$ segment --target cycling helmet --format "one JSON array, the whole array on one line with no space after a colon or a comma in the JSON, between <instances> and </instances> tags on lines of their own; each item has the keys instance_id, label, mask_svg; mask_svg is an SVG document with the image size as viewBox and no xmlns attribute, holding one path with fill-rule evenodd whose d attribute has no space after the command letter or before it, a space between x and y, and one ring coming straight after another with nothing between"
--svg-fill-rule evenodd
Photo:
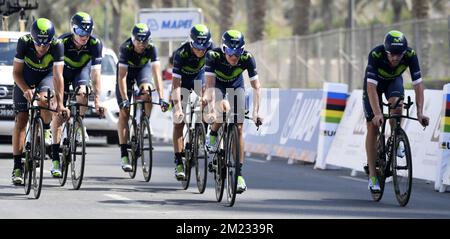
<instances>
[{"instance_id":1,"label":"cycling helmet","mask_svg":"<svg viewBox=\"0 0 450 239\"><path fill-rule=\"evenodd\" d=\"M94 22L91 16L88 14L84 12L78 12L72 16L71 20L71 24L72 32L77 35L82 36L90 36L93 30L94 26Z\"/></svg>"},{"instance_id":2,"label":"cycling helmet","mask_svg":"<svg viewBox=\"0 0 450 239\"><path fill-rule=\"evenodd\" d=\"M244 37L242 33L236 30L228 30L223 34L222 39L222 49L225 54L230 55L234 55L239 56L243 53L245 44Z\"/></svg>"},{"instance_id":3,"label":"cycling helmet","mask_svg":"<svg viewBox=\"0 0 450 239\"><path fill-rule=\"evenodd\" d=\"M46 46L50 44L53 39L55 34L55 30L54 26L51 21L45 18L40 18L36 20L32 23L31 30L31 35L35 45L42 46Z\"/></svg>"},{"instance_id":4,"label":"cycling helmet","mask_svg":"<svg viewBox=\"0 0 450 239\"><path fill-rule=\"evenodd\" d=\"M138 23L133 27L132 34L132 39L133 41L136 40L140 42L145 42L149 41L151 33L151 32L147 25L142 23Z\"/></svg>"},{"instance_id":5,"label":"cycling helmet","mask_svg":"<svg viewBox=\"0 0 450 239\"><path fill-rule=\"evenodd\" d=\"M211 46L211 34L209 30L205 25L201 24L196 24L198 25L193 26L190 31L190 41L192 46L197 49L204 50Z\"/></svg>"},{"instance_id":6,"label":"cycling helmet","mask_svg":"<svg viewBox=\"0 0 450 239\"><path fill-rule=\"evenodd\" d=\"M389 32L385 35L384 42L385 51L389 53L396 54L402 54L406 52L408 46L406 38L402 32L395 30L393 30Z\"/></svg>"}]
</instances>

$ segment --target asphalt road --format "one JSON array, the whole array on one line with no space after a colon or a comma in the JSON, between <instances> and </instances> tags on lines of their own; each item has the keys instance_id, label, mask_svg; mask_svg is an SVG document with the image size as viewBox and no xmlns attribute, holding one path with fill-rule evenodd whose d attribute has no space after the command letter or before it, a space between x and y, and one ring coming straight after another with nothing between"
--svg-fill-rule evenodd
<instances>
[{"instance_id":1,"label":"asphalt road","mask_svg":"<svg viewBox=\"0 0 450 239\"><path fill-rule=\"evenodd\" d=\"M450 193L435 193L432 184L419 180L413 181L413 192L409 203L405 208L398 206L393 190L392 183L387 184L385 194L380 202L373 202L367 189L367 181L364 175L350 177L350 171L345 169L320 171L313 169L313 165L295 164L290 165L284 159L273 159L269 161L254 156L248 157L243 171L249 190L238 196L234 208L225 207L216 202L211 173L208 177L208 185L204 194L199 194L193 181L188 190L182 190L180 182L176 181L173 174L174 170L172 148L170 144L157 143L155 147L153 172L151 181L146 183L140 170L135 179L131 179L120 169L119 147L104 144L102 139L92 139L88 149L85 176L81 189L77 191L72 189L70 179L65 187L60 187L57 180L50 177L50 161L45 161L44 182L41 197L37 200L25 195L23 188L11 185L12 156L10 144L0 144L0 185L0 218L44 218L48 219L61 218L125 219L136 218L162 219L233 218L256 218L261 219L284 218L450 218Z\"/></svg>"}]
</instances>

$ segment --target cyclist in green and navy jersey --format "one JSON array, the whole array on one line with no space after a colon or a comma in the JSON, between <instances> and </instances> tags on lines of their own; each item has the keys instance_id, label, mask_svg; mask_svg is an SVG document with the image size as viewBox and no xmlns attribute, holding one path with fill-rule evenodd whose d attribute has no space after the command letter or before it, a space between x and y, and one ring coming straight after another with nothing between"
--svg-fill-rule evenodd
<instances>
[{"instance_id":1,"label":"cyclist in green and navy jersey","mask_svg":"<svg viewBox=\"0 0 450 239\"><path fill-rule=\"evenodd\" d=\"M194 91L200 97L202 97L204 89L204 75L205 55L207 51L213 49L213 44L211 38L211 34L208 28L202 24L197 24L191 28L189 41L181 45L173 54L174 64L172 76L173 76L172 91L174 106L173 142L174 146L175 162L175 177L179 180L183 180L185 176L182 160L184 144L183 139L184 116L185 116L190 91Z\"/></svg>"},{"instance_id":2,"label":"cyclist in green and navy jersey","mask_svg":"<svg viewBox=\"0 0 450 239\"><path fill-rule=\"evenodd\" d=\"M90 79L92 76L94 89L94 101L96 112L102 113L100 101L101 79L102 47L103 48L101 41L96 37L92 35L94 26L94 22L91 16L84 12L78 12L71 17L71 33L62 34L59 38L64 43L64 88L65 92L69 92L70 85L75 89L80 86L76 99L79 104L87 104L88 99L85 95L90 84ZM52 122L53 141L52 148L53 169L52 172L53 177L61 177L59 152L61 136L61 128L63 121L57 119ZM86 108L81 106L80 111L81 116L83 119ZM64 95L64 105L66 102L69 95ZM85 128L85 141L89 139ZM80 141L82 139L74 139Z\"/></svg>"},{"instance_id":3,"label":"cyclist in green and navy jersey","mask_svg":"<svg viewBox=\"0 0 450 239\"><path fill-rule=\"evenodd\" d=\"M159 103L163 112L167 111L169 104L163 100L163 85L160 67L160 62L158 58L156 46L152 44L150 38L151 32L147 25L142 23L138 23L133 27L131 37L120 46L116 88L116 94L117 102L120 108L119 116L118 129L119 144L121 151L121 155L122 169L127 172L132 170L127 149L127 140L128 128L127 124L129 117L129 111L131 95L136 93L132 91L135 82L139 88L145 95L145 100L151 100L151 95L147 92L149 88L156 89L159 96ZM145 111L147 116L150 117L152 104L145 104ZM156 79L153 86L152 72Z\"/></svg>"},{"instance_id":4,"label":"cyclist in green and navy jersey","mask_svg":"<svg viewBox=\"0 0 450 239\"><path fill-rule=\"evenodd\" d=\"M47 90L55 90L56 106L59 116L64 115L69 115L69 111L63 104L63 96L64 92L63 85L64 47L62 42L54 37L55 33L55 28L51 21L45 18L39 18L32 24L30 33L19 38L13 67L13 76L15 83L13 95L14 107L16 114L12 140L13 148L14 165L12 177L12 180L15 185L19 185L23 183L23 170L22 157L24 145L25 131L28 119L28 104L32 99L35 90L39 91L39 96L41 100L47 98ZM47 145L51 145L51 140L50 123L52 119L52 113L44 109L41 113L44 125L44 138ZM47 103L43 100L37 103L43 107L47 107Z\"/></svg>"},{"instance_id":5,"label":"cyclist in green and navy jersey","mask_svg":"<svg viewBox=\"0 0 450 239\"><path fill-rule=\"evenodd\" d=\"M403 33L399 31L394 30L387 33L384 39L384 44L377 46L369 53L367 66L364 79L363 100L364 111L367 122L366 150L368 165L369 181L368 186L369 190L376 192L381 190L376 174L375 168L376 156L376 142L380 127L384 120L381 109L382 105L382 93L391 104L395 104L399 97L404 96L404 91L402 73L409 67L416 98L417 116L420 123L425 127L429 122L429 118L423 114L424 94L424 86L418 60L417 54L413 49L408 47L407 39ZM404 148L401 144L398 149L398 157L404 156ZM394 114L402 114L402 103L398 108L393 110ZM392 128L394 122L390 122Z\"/></svg>"},{"instance_id":6,"label":"cyclist in green and navy jersey","mask_svg":"<svg viewBox=\"0 0 450 239\"><path fill-rule=\"evenodd\" d=\"M245 41L242 33L235 30L229 30L224 33L222 37L222 47L208 51L206 58L206 66L205 70L206 80L206 95L209 107L207 119L213 121L207 142L209 151L216 152L218 148L218 143L217 132L222 124L220 123L223 112L227 112L232 111L238 115L238 123L240 148L244 149L243 130L243 122L245 114L245 99L243 71L247 70L253 92L253 119L257 126L261 124L262 120L259 116L260 94L260 83L256 69L255 59L250 52L244 50ZM244 161L244 153L241 149L240 161L241 165L241 170L237 172L238 178L238 183L237 192L241 193L248 189L242 176L242 168ZM236 109L234 104L230 104L229 100L237 102Z\"/></svg>"}]
</instances>

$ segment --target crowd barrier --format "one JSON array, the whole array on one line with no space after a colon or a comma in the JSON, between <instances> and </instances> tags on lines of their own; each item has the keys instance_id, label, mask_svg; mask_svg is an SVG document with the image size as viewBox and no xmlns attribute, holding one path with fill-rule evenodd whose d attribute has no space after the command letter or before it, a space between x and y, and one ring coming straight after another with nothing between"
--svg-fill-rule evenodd
<instances>
[{"instance_id":1,"label":"crowd barrier","mask_svg":"<svg viewBox=\"0 0 450 239\"><path fill-rule=\"evenodd\" d=\"M348 87L343 84L325 84L323 90L285 89L262 89L261 98L260 115L264 118L264 123L258 130L253 122L248 120L244 122L244 130L245 150L247 154L255 153L264 155L269 159L275 156L288 159L290 163L297 161L315 163L314 169L324 169L335 166L363 172L363 167L366 163L365 143L366 127L366 121L364 117L362 99L362 90L354 90L349 96L347 92ZM438 191L444 192L450 184L450 166L448 162L450 157L450 86L446 85L443 91L435 90L425 90L424 113L430 117L430 125L424 129L417 121L404 120L402 125L409 137L413 158L413 177L435 182L434 188ZM171 142L172 134L172 112L163 113L159 110L153 110L151 120L153 136ZM246 90L249 100L250 117L252 112L252 88ZM415 101L414 90L406 90L405 94ZM416 109L414 104L410 111L411 116L416 117ZM166 85L167 98L170 87ZM386 132L390 132L388 123Z\"/></svg>"}]
</instances>

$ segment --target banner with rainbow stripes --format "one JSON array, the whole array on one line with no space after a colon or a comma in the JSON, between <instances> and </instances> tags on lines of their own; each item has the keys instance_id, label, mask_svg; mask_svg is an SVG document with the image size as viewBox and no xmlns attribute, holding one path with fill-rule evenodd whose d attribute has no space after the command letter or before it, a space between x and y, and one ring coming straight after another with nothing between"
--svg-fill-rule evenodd
<instances>
[{"instance_id":1,"label":"banner with rainbow stripes","mask_svg":"<svg viewBox=\"0 0 450 239\"><path fill-rule=\"evenodd\" d=\"M323 100L321 115L321 122L319 130L318 154L314 168L319 169L326 169L327 165L325 160L330 146L335 134L336 134L336 130L344 114L347 99L348 95L348 85L339 83L324 83Z\"/></svg>"},{"instance_id":2,"label":"banner with rainbow stripes","mask_svg":"<svg viewBox=\"0 0 450 239\"><path fill-rule=\"evenodd\" d=\"M450 158L450 84L446 84L443 89L443 103L441 117L441 132L440 137L441 159L440 168L438 168L438 180L436 188L441 192L446 192L446 185L450 185L450 166L449 162ZM439 175L441 173L442 177Z\"/></svg>"}]
</instances>

